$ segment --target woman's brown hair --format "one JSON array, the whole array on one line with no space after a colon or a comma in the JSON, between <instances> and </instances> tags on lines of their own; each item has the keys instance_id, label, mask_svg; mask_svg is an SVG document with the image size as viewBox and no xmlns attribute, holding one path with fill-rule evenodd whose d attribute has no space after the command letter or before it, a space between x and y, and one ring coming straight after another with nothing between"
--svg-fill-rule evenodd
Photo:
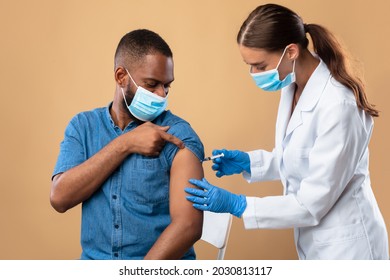
<instances>
[{"instance_id":1,"label":"woman's brown hair","mask_svg":"<svg viewBox=\"0 0 390 280\"><path fill-rule=\"evenodd\" d=\"M342 47L331 32L319 25L315 24L304 24L302 20L296 13L285 7L274 4L268 4L257 7L249 16L242 25L237 36L237 43L246 47L264 49L268 51L281 51L288 45L292 43L300 45L303 49L307 49L309 42L306 36L308 32L312 40L314 52L322 59L329 69L333 77L342 84L352 90L355 96L358 107L374 117L379 117L379 111L375 109L373 105L369 103L365 93L364 85L361 79L353 75L348 71L347 64L347 57Z\"/></svg>"}]
</instances>

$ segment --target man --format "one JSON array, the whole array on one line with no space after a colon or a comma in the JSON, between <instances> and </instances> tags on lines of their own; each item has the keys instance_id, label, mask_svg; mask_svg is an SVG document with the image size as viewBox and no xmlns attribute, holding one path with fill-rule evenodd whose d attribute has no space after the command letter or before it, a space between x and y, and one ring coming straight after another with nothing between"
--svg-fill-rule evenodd
<instances>
[{"instance_id":1,"label":"man","mask_svg":"<svg viewBox=\"0 0 390 280\"><path fill-rule=\"evenodd\" d=\"M82 250L81 259L196 259L192 245L201 237L203 217L201 212L193 209L192 205L185 198L184 188L191 177L203 178L203 171L200 160L204 157L203 145L188 123L165 109L168 90L174 79L172 53L166 42L157 34L148 30L135 30L125 35L120 41L115 54L115 74L116 88L113 102L106 107L78 114L71 121L66 129L53 175L50 200L53 208L62 213L82 202L82 217L81 240Z\"/></svg>"}]
</instances>

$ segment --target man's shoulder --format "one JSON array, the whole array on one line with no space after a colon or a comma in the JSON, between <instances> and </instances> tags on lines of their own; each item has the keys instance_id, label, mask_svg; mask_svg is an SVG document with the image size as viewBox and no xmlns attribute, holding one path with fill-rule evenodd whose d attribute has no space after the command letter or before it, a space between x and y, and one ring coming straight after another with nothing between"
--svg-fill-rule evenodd
<instances>
[{"instance_id":1,"label":"man's shoulder","mask_svg":"<svg viewBox=\"0 0 390 280\"><path fill-rule=\"evenodd\" d=\"M169 126L170 128L169 127L168 133L172 134L181 139L191 138L195 138L197 139L199 138L195 131L191 126L189 122L188 122L182 118L174 114L170 111L168 110L163 113L157 121L156 124L162 126Z\"/></svg>"},{"instance_id":2,"label":"man's shoulder","mask_svg":"<svg viewBox=\"0 0 390 280\"><path fill-rule=\"evenodd\" d=\"M107 107L98 107L100 108L96 108L84 111L78 113L73 117L71 122L85 123L86 122L94 122L99 119L102 119L104 116L107 109Z\"/></svg>"},{"instance_id":3,"label":"man's shoulder","mask_svg":"<svg viewBox=\"0 0 390 280\"><path fill-rule=\"evenodd\" d=\"M169 126L168 133L173 135L182 140L185 144L186 148L193 152L199 159L204 159L204 149L203 144L201 140L195 131L191 126L189 122L178 116L169 111L165 111L157 121L156 124L162 126ZM166 148L167 153L171 163L177 150L177 147L171 143L167 143ZM169 153L173 151L173 154Z\"/></svg>"},{"instance_id":4,"label":"man's shoulder","mask_svg":"<svg viewBox=\"0 0 390 280\"><path fill-rule=\"evenodd\" d=\"M95 108L88 110L82 111L75 115L78 116L86 116L90 117L94 116L95 117L104 114L107 109L107 107L97 107L99 108Z\"/></svg>"},{"instance_id":5,"label":"man's shoulder","mask_svg":"<svg viewBox=\"0 0 390 280\"><path fill-rule=\"evenodd\" d=\"M179 124L184 124L189 125L189 123L187 121L180 117L174 114L169 110L168 110L161 114L157 124L163 126L171 126Z\"/></svg>"}]
</instances>

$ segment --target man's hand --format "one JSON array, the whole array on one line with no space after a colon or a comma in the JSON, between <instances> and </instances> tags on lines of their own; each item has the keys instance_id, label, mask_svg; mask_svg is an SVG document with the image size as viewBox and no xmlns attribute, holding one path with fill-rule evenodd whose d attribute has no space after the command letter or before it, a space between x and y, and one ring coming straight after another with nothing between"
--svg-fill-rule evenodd
<instances>
[{"instance_id":1,"label":"man's hand","mask_svg":"<svg viewBox=\"0 0 390 280\"><path fill-rule=\"evenodd\" d=\"M184 143L179 139L171 134L167 133L169 126L162 127L154 124L150 122L147 122L122 136L125 137L126 144L129 148L129 153L136 153L141 154L147 156L158 156L165 145L166 141L173 143L181 149L184 148Z\"/></svg>"}]
</instances>

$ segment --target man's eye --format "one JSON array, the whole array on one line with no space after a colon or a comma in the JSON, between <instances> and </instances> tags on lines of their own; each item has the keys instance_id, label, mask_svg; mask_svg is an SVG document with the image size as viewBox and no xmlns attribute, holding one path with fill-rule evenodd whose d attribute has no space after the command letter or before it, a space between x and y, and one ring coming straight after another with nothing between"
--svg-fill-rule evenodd
<instances>
[{"instance_id":1,"label":"man's eye","mask_svg":"<svg viewBox=\"0 0 390 280\"><path fill-rule=\"evenodd\" d=\"M154 88L158 85L155 83L145 83L146 86L150 88Z\"/></svg>"}]
</instances>

